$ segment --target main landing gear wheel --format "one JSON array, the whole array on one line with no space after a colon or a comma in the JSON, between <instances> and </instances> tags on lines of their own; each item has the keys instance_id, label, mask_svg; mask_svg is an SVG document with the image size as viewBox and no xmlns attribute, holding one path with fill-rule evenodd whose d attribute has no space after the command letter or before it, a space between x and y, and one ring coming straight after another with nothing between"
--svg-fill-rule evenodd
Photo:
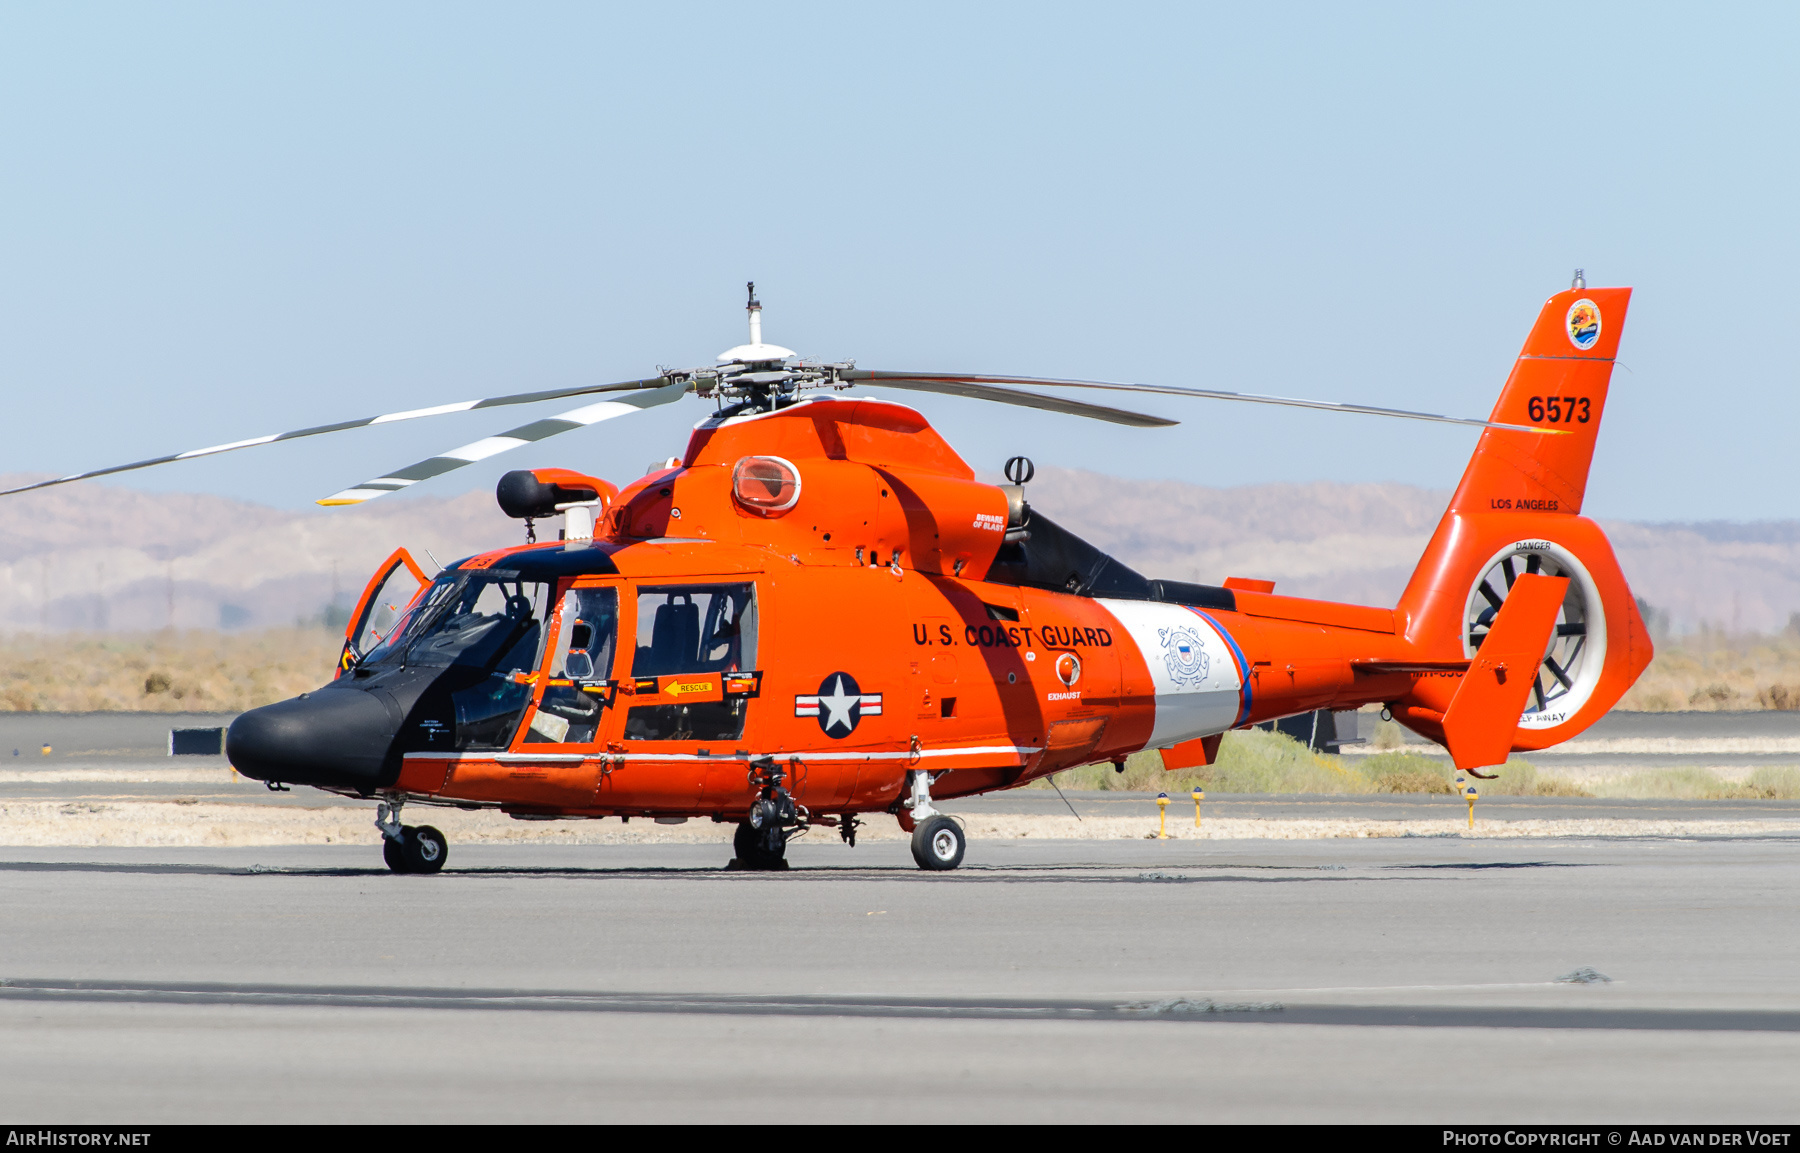
<instances>
[{"instance_id":1,"label":"main landing gear wheel","mask_svg":"<svg viewBox=\"0 0 1800 1153\"><path fill-rule=\"evenodd\" d=\"M966 837L960 824L950 817L938 814L915 826L911 842L913 856L920 868L932 871L944 871L956 869L962 862L966 847Z\"/></svg>"},{"instance_id":2,"label":"main landing gear wheel","mask_svg":"<svg viewBox=\"0 0 1800 1153\"><path fill-rule=\"evenodd\" d=\"M731 867L745 870L762 871L787 869L789 865L785 858L787 830L772 825L759 830L745 822L740 822L734 835L734 848L736 855Z\"/></svg>"},{"instance_id":3,"label":"main landing gear wheel","mask_svg":"<svg viewBox=\"0 0 1800 1153\"><path fill-rule=\"evenodd\" d=\"M447 858L447 842L443 834L432 826L402 826L400 842L384 837L383 848L384 859L389 868L396 873L432 874L441 870Z\"/></svg>"}]
</instances>

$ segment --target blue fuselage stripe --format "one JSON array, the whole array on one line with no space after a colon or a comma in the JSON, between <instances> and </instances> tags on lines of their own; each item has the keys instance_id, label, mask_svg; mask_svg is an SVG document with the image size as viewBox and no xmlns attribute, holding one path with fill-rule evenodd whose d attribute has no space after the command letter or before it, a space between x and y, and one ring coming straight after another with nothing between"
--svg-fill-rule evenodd
<instances>
[{"instance_id":1,"label":"blue fuselage stripe","mask_svg":"<svg viewBox=\"0 0 1800 1153\"><path fill-rule=\"evenodd\" d=\"M1200 609L1190 606L1185 606L1208 623L1225 641L1231 651L1240 676L1240 710L1232 727L1242 726L1250 714L1252 703L1252 690L1249 664L1234 638L1216 619Z\"/></svg>"}]
</instances>

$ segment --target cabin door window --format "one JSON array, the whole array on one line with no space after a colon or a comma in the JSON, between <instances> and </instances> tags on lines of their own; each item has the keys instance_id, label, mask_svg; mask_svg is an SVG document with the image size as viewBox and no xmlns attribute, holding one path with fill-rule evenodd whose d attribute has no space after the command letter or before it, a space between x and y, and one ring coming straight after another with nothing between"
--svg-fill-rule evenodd
<instances>
[{"instance_id":1,"label":"cabin door window","mask_svg":"<svg viewBox=\"0 0 1800 1153\"><path fill-rule=\"evenodd\" d=\"M636 646L631 665L632 704L627 714L624 737L628 740L714 741L739 739L743 734L748 700L755 696L760 679L757 667L757 611L754 584L743 583L643 586L636 593Z\"/></svg>"}]
</instances>

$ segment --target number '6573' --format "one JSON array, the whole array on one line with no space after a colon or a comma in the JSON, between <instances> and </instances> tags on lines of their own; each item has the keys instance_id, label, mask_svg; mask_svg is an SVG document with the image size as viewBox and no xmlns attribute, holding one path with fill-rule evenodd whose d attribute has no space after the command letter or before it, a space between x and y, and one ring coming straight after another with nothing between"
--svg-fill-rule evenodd
<instances>
[{"instance_id":1,"label":"number '6573'","mask_svg":"<svg viewBox=\"0 0 1800 1153\"><path fill-rule=\"evenodd\" d=\"M1546 397L1534 396L1529 399L1528 408L1529 417L1534 422L1557 423L1588 423L1591 417L1590 399L1586 397Z\"/></svg>"}]
</instances>

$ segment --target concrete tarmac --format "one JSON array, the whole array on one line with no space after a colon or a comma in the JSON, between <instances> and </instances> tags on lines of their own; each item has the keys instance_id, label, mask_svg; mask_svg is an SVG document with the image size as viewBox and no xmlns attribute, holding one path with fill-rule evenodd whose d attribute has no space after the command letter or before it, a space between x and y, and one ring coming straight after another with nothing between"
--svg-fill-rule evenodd
<instances>
[{"instance_id":1,"label":"concrete tarmac","mask_svg":"<svg viewBox=\"0 0 1800 1153\"><path fill-rule=\"evenodd\" d=\"M1422 837L1377 840L1190 842L975 842L957 873L920 873L901 844L796 843L785 874L724 873L717 846L452 846L448 870L432 878L388 875L369 846L239 849L0 849L0 1112L16 1123L259 1120L403 1121L1044 1121L1783 1122L1800 1116L1800 992L1792 984L1800 927L1800 838L1485 841Z\"/></svg>"},{"instance_id":2,"label":"concrete tarmac","mask_svg":"<svg viewBox=\"0 0 1800 1153\"><path fill-rule=\"evenodd\" d=\"M1130 1121L1794 1121L1800 1057L1800 991L1791 987L1800 935L1800 836L1527 840L973 841L962 871L924 875L898 842L798 841L785 874L725 873L722 845L452 845L449 870L433 878L389 875L371 827L366 845L239 849L0 848L0 1115L18 1123L168 1121ZM228 724L228 715L0 715L0 801L193 800L321 808L346 802L309 789L272 794L213 757L166 757L168 728ZM1739 820L1800 815L1800 803L1494 797L1479 802L1481 821L1602 818ZM1428 819L1460 814L1455 797L1211 796L1208 817ZM1800 739L1800 714L1612 714L1589 732L1593 738ZM1054 791L1020 790L945 804L964 814L1068 812ZM1145 794L1070 793L1083 816L1155 815ZM1704 755L1707 763L1762 761L1763 754ZM1665 755L1631 756L1647 767L1685 762Z\"/></svg>"}]
</instances>

